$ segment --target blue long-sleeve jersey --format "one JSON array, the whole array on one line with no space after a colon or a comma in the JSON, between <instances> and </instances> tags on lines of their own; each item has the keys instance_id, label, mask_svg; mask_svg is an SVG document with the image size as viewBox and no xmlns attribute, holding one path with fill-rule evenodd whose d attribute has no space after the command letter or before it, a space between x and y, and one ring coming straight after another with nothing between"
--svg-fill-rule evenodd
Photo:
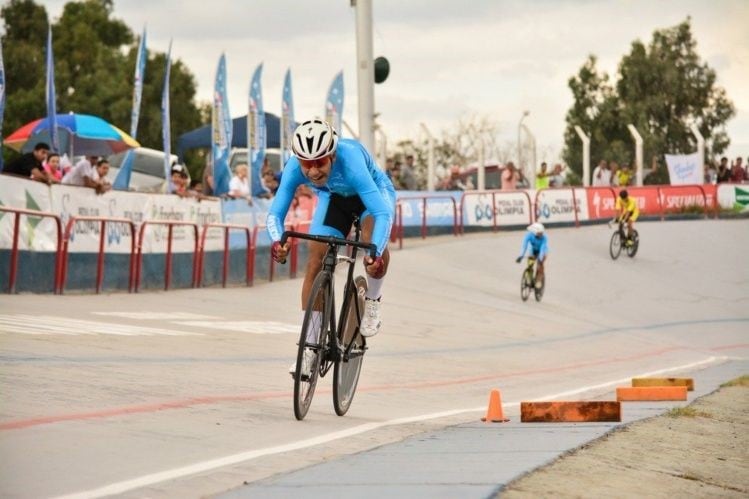
<instances>
[{"instance_id":1,"label":"blue long-sleeve jersey","mask_svg":"<svg viewBox=\"0 0 749 499\"><path fill-rule=\"evenodd\" d=\"M532 255L542 260L548 252L548 241L547 236L544 232L539 239L532 232L526 232L525 236L522 243L520 257L524 257L529 246L531 247Z\"/></svg>"},{"instance_id":2,"label":"blue long-sleeve jersey","mask_svg":"<svg viewBox=\"0 0 749 499\"><path fill-rule=\"evenodd\" d=\"M371 214L374 218L373 242L377 247L377 254L381 255L386 247L394 217L395 194L393 184L383 171L379 169L369 152L357 141L343 138L338 141L335 160L332 165L329 177L325 186L317 187L304 176L298 159L294 155L289 159L284 168L279 187L271 204L266 224L272 241L279 241L284 230L284 220L298 186L303 184L307 185L315 191L319 198L328 197L333 193L343 196L358 195L366 208L366 214ZM321 229L314 223L309 232L316 233Z\"/></svg>"}]
</instances>

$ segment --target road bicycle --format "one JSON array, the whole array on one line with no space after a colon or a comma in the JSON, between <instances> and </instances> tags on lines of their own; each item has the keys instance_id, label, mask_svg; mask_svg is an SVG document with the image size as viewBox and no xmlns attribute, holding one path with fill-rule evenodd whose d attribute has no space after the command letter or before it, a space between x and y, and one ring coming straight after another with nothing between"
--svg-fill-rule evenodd
<instances>
[{"instance_id":1,"label":"road bicycle","mask_svg":"<svg viewBox=\"0 0 749 499\"><path fill-rule=\"evenodd\" d=\"M368 250L373 259L376 255L376 245L360 241L361 229L356 218L354 240L289 231L284 232L280 244L285 245L288 237L326 243L328 247L323 260L322 268L314 280L304 316L299 340L294 381L294 413L297 420L302 420L306 415L311 404L318 379L325 376L333 367L333 401L336 414L342 416L348 411L355 393L361 370L364 355L367 349L366 341L359 330L364 311L364 304L367 282L362 275L353 277L358 249ZM336 318L335 289L335 268L341 261L348 264L340 311ZM338 255L339 250L343 247L349 248L349 255ZM303 366L306 362L308 371L303 373Z\"/></svg>"},{"instance_id":2,"label":"road bicycle","mask_svg":"<svg viewBox=\"0 0 749 499\"><path fill-rule=\"evenodd\" d=\"M536 263L536 258L532 256L527 256L527 265L523 272L521 279L521 297L523 301L527 301L532 289L534 292L536 301L540 302L543 296L545 287L545 275L541 276L539 280L537 275L538 269ZM540 282L540 286L536 287L536 281Z\"/></svg>"},{"instance_id":3,"label":"road bicycle","mask_svg":"<svg viewBox=\"0 0 749 499\"><path fill-rule=\"evenodd\" d=\"M610 243L610 255L612 259L616 260L620 255L623 247L628 257L634 257L637 252L639 245L639 236L637 231L633 229L631 240L627 236L627 228L624 220L618 220L616 218L608 223L610 228L614 222L618 222L618 227L612 235Z\"/></svg>"}]
</instances>

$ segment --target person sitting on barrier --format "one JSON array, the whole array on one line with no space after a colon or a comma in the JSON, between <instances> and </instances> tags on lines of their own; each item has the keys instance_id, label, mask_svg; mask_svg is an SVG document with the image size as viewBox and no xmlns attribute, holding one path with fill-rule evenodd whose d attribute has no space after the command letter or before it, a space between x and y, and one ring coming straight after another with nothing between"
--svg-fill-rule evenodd
<instances>
[{"instance_id":1,"label":"person sitting on barrier","mask_svg":"<svg viewBox=\"0 0 749 499\"><path fill-rule=\"evenodd\" d=\"M626 222L627 226L627 240L625 244L630 247L633 243L632 239L633 225L639 215L639 208L636 200L629 196L627 189L622 189L619 193L616 201L615 208L617 211L616 222Z\"/></svg>"},{"instance_id":2,"label":"person sitting on barrier","mask_svg":"<svg viewBox=\"0 0 749 499\"><path fill-rule=\"evenodd\" d=\"M535 222L527 227L527 231L522 242L520 255L516 259L516 263L520 263L525 255L530 245L531 252L530 256L536 259L537 266L535 286L541 288L544 278L545 263L548 255L548 239L543 224L539 222Z\"/></svg>"},{"instance_id":3,"label":"person sitting on barrier","mask_svg":"<svg viewBox=\"0 0 749 499\"><path fill-rule=\"evenodd\" d=\"M174 163L171 168L170 172L171 174L170 182L171 193L175 194L181 197L185 197L189 195L188 190L188 175L185 166L178 163Z\"/></svg>"},{"instance_id":4,"label":"person sitting on barrier","mask_svg":"<svg viewBox=\"0 0 749 499\"><path fill-rule=\"evenodd\" d=\"M50 152L47 157L47 159L43 166L46 173L47 173L50 183L59 183L62 179L62 170L60 166L61 158L59 154L54 152Z\"/></svg>"},{"instance_id":5,"label":"person sitting on barrier","mask_svg":"<svg viewBox=\"0 0 749 499\"><path fill-rule=\"evenodd\" d=\"M377 249L375 258L365 254L364 263L368 284L365 299L365 308L360 329L361 334L366 337L374 336L381 329L380 308L381 294L390 256L387 246L395 211L395 191L392 183L362 144L352 139L340 139L332 126L323 120L313 119L299 125L291 138L293 155L286 163L278 190L271 204L266 223L272 244L271 253L275 261L284 263L290 249L290 240L282 246L280 242L284 229L284 221L299 185L308 185L316 193L318 200L309 233L326 236L345 237L351 231L355 216L361 220L362 241L374 243ZM313 282L322 266L327 244L319 242L309 242L309 256L302 291L302 309L306 308Z\"/></svg>"},{"instance_id":6,"label":"person sitting on barrier","mask_svg":"<svg viewBox=\"0 0 749 499\"><path fill-rule=\"evenodd\" d=\"M105 159L99 160L98 156L86 156L75 164L75 166L66 174L62 178L62 184L80 186L92 188L96 190L97 194L101 194L109 190L108 184L100 180L98 175L93 165L96 164L98 168L102 164L106 164L106 171L108 172L109 162Z\"/></svg>"},{"instance_id":7,"label":"person sitting on barrier","mask_svg":"<svg viewBox=\"0 0 749 499\"><path fill-rule=\"evenodd\" d=\"M15 175L42 182L50 183L50 178L43 167L43 162L46 159L50 149L49 145L43 142L38 142L32 151L24 154L12 161L6 164L2 173Z\"/></svg>"},{"instance_id":8,"label":"person sitting on barrier","mask_svg":"<svg viewBox=\"0 0 749 499\"><path fill-rule=\"evenodd\" d=\"M238 164L235 168L235 174L231 179L229 185L229 196L235 199L245 199L251 202L251 196L249 180L249 168L247 164Z\"/></svg>"}]
</instances>

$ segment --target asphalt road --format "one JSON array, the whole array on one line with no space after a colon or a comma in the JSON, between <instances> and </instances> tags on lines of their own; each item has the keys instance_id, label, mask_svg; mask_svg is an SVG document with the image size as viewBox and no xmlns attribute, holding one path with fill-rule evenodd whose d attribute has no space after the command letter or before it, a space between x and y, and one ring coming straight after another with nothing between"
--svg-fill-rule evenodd
<instances>
[{"instance_id":1,"label":"asphalt road","mask_svg":"<svg viewBox=\"0 0 749 499\"><path fill-rule=\"evenodd\" d=\"M554 397L589 399L605 396L618 381L641 373L688 371L749 356L749 266L745 265L749 236L749 220L640 223L641 247L637 257L612 261L608 254L609 231L605 226L551 229L547 289L542 303L519 301L520 266L514 263L522 235L516 232L406 241L404 250L395 250L384 292L384 331L370 342L359 389L349 414L341 419L333 413L329 381L323 378L306 420L295 421L291 404L292 381L286 371L293 358L298 327L300 279L240 288L90 296L3 296L0 300L0 492L3 497L102 496L116 494L128 497L195 497L220 494L243 484L286 474L311 465L476 420L483 414L491 388L499 388L506 403Z\"/></svg>"}]
</instances>

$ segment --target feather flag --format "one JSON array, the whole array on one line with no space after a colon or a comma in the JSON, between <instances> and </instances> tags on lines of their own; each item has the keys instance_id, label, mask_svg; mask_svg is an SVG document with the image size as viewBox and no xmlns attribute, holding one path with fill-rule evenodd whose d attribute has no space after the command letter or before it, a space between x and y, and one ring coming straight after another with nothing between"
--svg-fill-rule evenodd
<instances>
[{"instance_id":1,"label":"feather flag","mask_svg":"<svg viewBox=\"0 0 749 499\"><path fill-rule=\"evenodd\" d=\"M215 79L212 113L212 155L213 171L215 183L214 194L218 196L228 193L231 174L229 164L229 155L232 138L232 123L226 89L226 64L225 55L221 54Z\"/></svg>"},{"instance_id":2,"label":"feather flag","mask_svg":"<svg viewBox=\"0 0 749 499\"><path fill-rule=\"evenodd\" d=\"M251 161L250 186L250 192L255 196L264 192L260 181L263 162L265 157L266 143L266 126L262 95L262 85L261 81L263 65L261 62L255 70L251 82L249 94L249 111L247 117L248 121L247 125L249 157Z\"/></svg>"},{"instance_id":3,"label":"feather flag","mask_svg":"<svg viewBox=\"0 0 749 499\"><path fill-rule=\"evenodd\" d=\"M168 188L167 192L173 192L174 186L171 180L171 142L170 119L170 79L171 57L171 50L172 42L170 42L165 65L165 73L161 104L162 118L162 130L164 157L165 178L168 180Z\"/></svg>"},{"instance_id":4,"label":"feather flag","mask_svg":"<svg viewBox=\"0 0 749 499\"><path fill-rule=\"evenodd\" d=\"M50 25L48 31L46 62L46 90L47 114L50 125L50 146L55 152L59 152L59 142L57 132L56 94L55 87L54 59L52 47L52 31Z\"/></svg>"},{"instance_id":5,"label":"feather flag","mask_svg":"<svg viewBox=\"0 0 749 499\"><path fill-rule=\"evenodd\" d=\"M344 96L344 92L343 71L341 71L334 78L329 88L325 106L325 119L329 124L333 126L340 136L342 132L341 127L342 123Z\"/></svg>"},{"instance_id":6,"label":"feather flag","mask_svg":"<svg viewBox=\"0 0 749 499\"><path fill-rule=\"evenodd\" d=\"M292 88L290 69L287 69L284 80L282 99L282 110L280 120L280 131L281 165L281 169L292 155L291 146L291 140L295 127L294 110Z\"/></svg>"},{"instance_id":7,"label":"feather flag","mask_svg":"<svg viewBox=\"0 0 749 499\"><path fill-rule=\"evenodd\" d=\"M141 103L144 77L147 58L146 39L146 31L144 27L140 41L135 63L134 85L133 92L133 105L131 113L131 121L130 136L137 141L137 132ZM113 188L119 190L128 190L130 181L134 156L130 149L126 155L121 167L113 184Z\"/></svg>"}]
</instances>

